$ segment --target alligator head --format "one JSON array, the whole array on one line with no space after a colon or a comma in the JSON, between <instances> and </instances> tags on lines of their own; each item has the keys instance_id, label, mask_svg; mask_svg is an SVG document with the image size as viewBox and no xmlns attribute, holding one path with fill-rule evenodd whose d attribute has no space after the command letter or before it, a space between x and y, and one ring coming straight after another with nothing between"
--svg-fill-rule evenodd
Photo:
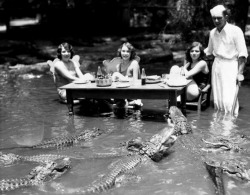
<instances>
[{"instance_id":1,"label":"alligator head","mask_svg":"<svg viewBox=\"0 0 250 195\"><path fill-rule=\"evenodd\" d=\"M236 159L217 160L211 159L207 159L205 162L206 166L217 167L215 168L220 168L224 171L223 172L228 174L228 175L233 177L237 179L243 180L250 181L250 169L247 169L246 165L247 164Z\"/></svg>"},{"instance_id":2,"label":"alligator head","mask_svg":"<svg viewBox=\"0 0 250 195\"><path fill-rule=\"evenodd\" d=\"M49 161L46 163L38 166L31 170L31 171L27 176L17 179L4 179L0 181L0 191L7 191L16 189L22 187L32 186L35 185L39 185L43 183L51 181L57 178L65 173L70 167L70 162L69 158L61 158L63 159L58 159L54 161Z\"/></svg>"},{"instance_id":3,"label":"alligator head","mask_svg":"<svg viewBox=\"0 0 250 195\"><path fill-rule=\"evenodd\" d=\"M76 141L87 140L91 138L97 137L98 136L104 133L104 130L102 130L98 128L94 128L91 130L86 130L78 134L77 133L76 140Z\"/></svg>"},{"instance_id":4,"label":"alligator head","mask_svg":"<svg viewBox=\"0 0 250 195\"><path fill-rule=\"evenodd\" d=\"M137 152L142 155L146 155L150 157L152 160L157 161L161 160L164 155L173 145L175 142L177 138L174 134L173 136L174 130L173 128L165 128L159 133L154 135L147 141L143 142L142 138L138 137L127 142L127 149L130 151Z\"/></svg>"},{"instance_id":5,"label":"alligator head","mask_svg":"<svg viewBox=\"0 0 250 195\"><path fill-rule=\"evenodd\" d=\"M171 120L174 126L175 130L175 135L180 135L192 133L192 129L190 124L188 123L187 119L183 114L179 108L175 106L171 106L169 110L169 116L168 116Z\"/></svg>"},{"instance_id":6,"label":"alligator head","mask_svg":"<svg viewBox=\"0 0 250 195\"><path fill-rule=\"evenodd\" d=\"M217 150L224 151L231 151L238 152L244 149L240 147L239 144L232 141L228 139L223 138L219 137L221 138L217 138L210 141L211 140L207 140L203 139L201 140L206 144L206 148L203 148L203 150L208 151L213 150L213 151Z\"/></svg>"},{"instance_id":7,"label":"alligator head","mask_svg":"<svg viewBox=\"0 0 250 195\"><path fill-rule=\"evenodd\" d=\"M54 161L48 161L48 163L44 165L39 166L35 168L31 171L27 177L29 179L35 184L37 183L37 184L50 181L55 179L59 177L65 173L70 167L70 164L71 162L69 158L61 158L63 159L58 159Z\"/></svg>"},{"instance_id":8,"label":"alligator head","mask_svg":"<svg viewBox=\"0 0 250 195\"><path fill-rule=\"evenodd\" d=\"M5 154L1 152L0 153L0 164L9 165L9 164L13 164L14 162L19 160L20 158L19 156L12 153L9 153Z\"/></svg>"}]
</instances>

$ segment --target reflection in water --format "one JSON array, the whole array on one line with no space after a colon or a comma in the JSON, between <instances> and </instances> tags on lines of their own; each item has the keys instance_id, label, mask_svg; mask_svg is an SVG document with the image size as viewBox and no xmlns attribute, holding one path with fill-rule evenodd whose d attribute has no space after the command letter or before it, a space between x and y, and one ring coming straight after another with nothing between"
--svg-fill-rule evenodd
<instances>
[{"instance_id":1,"label":"reflection in water","mask_svg":"<svg viewBox=\"0 0 250 195\"><path fill-rule=\"evenodd\" d=\"M17 129L16 134L15 134L9 137L14 141L14 142L20 146L31 146L39 143L43 140L44 136L44 126L40 126L28 124L27 125L19 129Z\"/></svg>"},{"instance_id":2,"label":"reflection in water","mask_svg":"<svg viewBox=\"0 0 250 195\"><path fill-rule=\"evenodd\" d=\"M95 127L110 131L83 145L87 147L78 146L65 149L66 150L29 150L31 149L20 150L13 149L4 151L18 154L35 155L39 154L52 153L84 157L84 159L72 159L72 167L70 172L58 180L55 181L66 187L83 187L105 174L111 169L110 164L119 158L114 156L109 158L89 158L96 153L107 153L114 154L121 148L121 144L128 140L139 136L143 138L148 138L167 125L164 117L166 102L163 100L143 100L144 105L141 111L137 110L130 113L123 119L116 118L114 115L108 116L90 116L78 114L79 108L75 107L76 115L69 117L67 105L57 102L58 97L52 80L49 75L16 77L11 77L4 73L0 73L0 86L1 90L0 99L0 148L10 148L19 145L31 145L36 144L46 139L60 136L69 135L82 132L86 129L91 129ZM122 183L119 188L116 188L104 194L134 194L138 195L151 194L184 194L188 195L209 194L214 194L214 190L203 164L198 160L194 158L184 149L176 145L168 156L159 163L149 162L138 167L134 173L139 179ZM199 113L193 110L187 110L187 117L193 127L194 135L199 139L204 137L221 135L232 137L236 134L250 135L249 127L250 123L249 118L249 113L250 105L247 99L250 95L250 91L248 86L242 86L239 93L241 108L240 113L236 119L222 113L216 112L211 107ZM28 173L35 165L34 163L22 163L7 167L0 167L0 179L7 178L20 177ZM249 194L250 187L241 183L228 178L225 186L237 186L227 188L228 194ZM60 194L53 191L49 184L42 189L38 188L26 188L22 190L14 191L10 194Z\"/></svg>"},{"instance_id":3,"label":"reflection in water","mask_svg":"<svg viewBox=\"0 0 250 195\"><path fill-rule=\"evenodd\" d=\"M212 116L213 120L210 123L210 132L213 134L218 135L229 136L237 132L238 131L238 127L236 124L236 117L231 115L232 114L225 114L224 112L216 111L215 111Z\"/></svg>"}]
</instances>

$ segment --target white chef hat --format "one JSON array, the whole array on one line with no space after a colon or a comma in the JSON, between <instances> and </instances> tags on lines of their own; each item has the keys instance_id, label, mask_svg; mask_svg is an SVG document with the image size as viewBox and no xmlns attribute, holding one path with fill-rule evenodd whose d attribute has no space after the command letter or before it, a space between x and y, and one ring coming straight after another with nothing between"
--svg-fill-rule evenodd
<instances>
[{"instance_id":1,"label":"white chef hat","mask_svg":"<svg viewBox=\"0 0 250 195\"><path fill-rule=\"evenodd\" d=\"M210 10L211 16L215 16L220 15L224 12L223 11L227 10L226 9L223 5L218 5L216 6Z\"/></svg>"}]
</instances>

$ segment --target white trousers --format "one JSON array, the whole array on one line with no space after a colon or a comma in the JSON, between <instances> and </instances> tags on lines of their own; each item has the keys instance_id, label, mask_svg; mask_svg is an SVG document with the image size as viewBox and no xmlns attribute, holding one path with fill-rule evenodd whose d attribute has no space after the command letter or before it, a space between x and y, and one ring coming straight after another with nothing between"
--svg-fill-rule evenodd
<instances>
[{"instance_id":1,"label":"white trousers","mask_svg":"<svg viewBox=\"0 0 250 195\"><path fill-rule=\"evenodd\" d=\"M235 95L236 91L236 82L238 71L238 61L236 60L231 60L223 59L216 57L213 64L212 69L212 88L214 100L214 104L215 108L226 113L231 112ZM234 114L238 115L239 105L238 100L237 98Z\"/></svg>"}]
</instances>

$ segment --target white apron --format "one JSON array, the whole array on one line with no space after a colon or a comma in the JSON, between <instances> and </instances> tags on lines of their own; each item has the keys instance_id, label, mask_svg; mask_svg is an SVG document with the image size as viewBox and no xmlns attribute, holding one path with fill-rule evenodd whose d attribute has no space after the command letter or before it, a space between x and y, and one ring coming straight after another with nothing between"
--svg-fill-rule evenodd
<instances>
[{"instance_id":1,"label":"white apron","mask_svg":"<svg viewBox=\"0 0 250 195\"><path fill-rule=\"evenodd\" d=\"M223 59L218 57L216 57L213 64L212 69L212 88L214 100L214 104L215 108L226 113L231 112L232 107L236 90L236 82L238 71L238 62L236 59L234 60ZM239 105L238 100L237 98L234 114L238 115Z\"/></svg>"}]
</instances>

